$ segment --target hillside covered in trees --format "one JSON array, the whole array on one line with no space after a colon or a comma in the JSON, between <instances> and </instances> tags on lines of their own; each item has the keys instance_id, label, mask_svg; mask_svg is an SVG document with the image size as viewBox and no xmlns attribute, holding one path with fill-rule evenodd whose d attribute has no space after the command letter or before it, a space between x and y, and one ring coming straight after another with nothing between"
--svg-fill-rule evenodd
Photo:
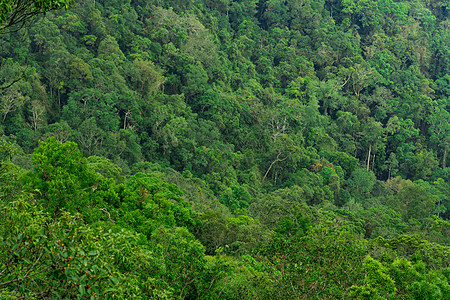
<instances>
[{"instance_id":1,"label":"hillside covered in trees","mask_svg":"<svg viewBox=\"0 0 450 300\"><path fill-rule=\"evenodd\" d=\"M15 18L8 5L24 1L0 1L0 299L450 299L450 76L450 3L438 1L348 0L162 0L78 0L66 9L58 10L71 1L51 1L53 6L35 7L37 14L49 10L44 16L28 19L24 26L10 22Z\"/></svg>"}]
</instances>

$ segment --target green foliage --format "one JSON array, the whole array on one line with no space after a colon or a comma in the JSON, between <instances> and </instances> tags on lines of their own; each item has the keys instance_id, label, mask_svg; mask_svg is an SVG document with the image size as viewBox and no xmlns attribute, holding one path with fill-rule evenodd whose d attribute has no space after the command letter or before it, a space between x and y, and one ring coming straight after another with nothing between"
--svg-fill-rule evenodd
<instances>
[{"instance_id":1,"label":"green foliage","mask_svg":"<svg viewBox=\"0 0 450 300\"><path fill-rule=\"evenodd\" d=\"M320 299L343 298L386 299L450 299L448 284L450 218L449 119L449 11L446 3L416 1L410 2L353 0L333 1L239 1L235 0L193 1L134 1L100 0L73 4L68 12L58 11L72 1L0 1L0 34L3 42L0 57L0 187L2 251L0 257L0 293L7 298L63 298L180 299ZM50 252L21 236L21 232L46 245Z\"/></svg>"},{"instance_id":2,"label":"green foliage","mask_svg":"<svg viewBox=\"0 0 450 300\"><path fill-rule=\"evenodd\" d=\"M61 209L66 208L70 208L74 210L88 205L82 197L76 196L81 188L81 182L88 182L88 178L83 178L86 174L85 170L86 168L82 161L82 156L75 144L70 142L63 143L59 142L54 138L49 138L46 142L42 142L40 146L33 154L33 162L35 166L35 171L29 175L32 177L30 187L31 191L35 191L43 201L44 207L55 216L59 214ZM73 197L79 201L73 201Z\"/></svg>"},{"instance_id":3,"label":"green foliage","mask_svg":"<svg viewBox=\"0 0 450 300\"><path fill-rule=\"evenodd\" d=\"M217 212L211 211L207 211L199 216L200 223L194 228L194 233L197 238L206 248L206 254L213 255L218 251L221 253L240 257L241 255L248 254L255 248L260 245L269 242L273 232L263 225L257 220L245 215L241 214L235 217L227 217Z\"/></svg>"},{"instance_id":4,"label":"green foliage","mask_svg":"<svg viewBox=\"0 0 450 300\"><path fill-rule=\"evenodd\" d=\"M391 238L396 236L401 233L406 229L407 225L402 219L401 214L392 209L388 207L383 205L371 207L368 209L359 211L358 214L366 221L365 228L366 231L365 236L367 238L375 238L380 236L386 238Z\"/></svg>"},{"instance_id":5,"label":"green foliage","mask_svg":"<svg viewBox=\"0 0 450 300\"><path fill-rule=\"evenodd\" d=\"M399 178L388 180L388 184L396 193L392 201L389 205L402 215L405 221L414 218L419 219L427 217L430 217L434 210L434 207L437 199L431 195L428 194L424 188L407 180L406 181Z\"/></svg>"},{"instance_id":6,"label":"green foliage","mask_svg":"<svg viewBox=\"0 0 450 300\"><path fill-rule=\"evenodd\" d=\"M349 189L355 198L360 201L364 201L364 198L367 198L371 191L375 183L375 178L374 174L363 169L356 169L351 175L349 179L348 179L346 183Z\"/></svg>"},{"instance_id":7,"label":"green foliage","mask_svg":"<svg viewBox=\"0 0 450 300\"><path fill-rule=\"evenodd\" d=\"M231 186L231 188L228 188L224 193L219 199L219 201L225 205L233 212L237 210L244 210L248 208L249 204L251 201L251 197L249 193L244 187L240 186Z\"/></svg>"},{"instance_id":8,"label":"green foliage","mask_svg":"<svg viewBox=\"0 0 450 300\"><path fill-rule=\"evenodd\" d=\"M373 259L369 256L367 256L364 262L364 267L367 273L367 277L366 278L368 286L373 288L382 292L391 293L396 291L395 287L394 282L387 273L387 269L383 267L380 263Z\"/></svg>"},{"instance_id":9,"label":"green foliage","mask_svg":"<svg viewBox=\"0 0 450 300\"><path fill-rule=\"evenodd\" d=\"M128 180L125 189L117 196L128 200L116 205L117 209L115 213L120 220L120 224L125 227L130 227L138 232L149 236L158 227L163 226L169 228L176 226L191 226L195 224L194 214L190 208L191 204L182 199L182 192L176 185L167 183L166 180L161 173L148 174L138 173Z\"/></svg>"},{"instance_id":10,"label":"green foliage","mask_svg":"<svg viewBox=\"0 0 450 300\"><path fill-rule=\"evenodd\" d=\"M3 34L4 32L13 31L21 28L34 17L48 12L54 10L58 10L63 8L67 9L73 2L72 0L57 0L35 1L14 1L4 0L0 2L0 34Z\"/></svg>"},{"instance_id":11,"label":"green foliage","mask_svg":"<svg viewBox=\"0 0 450 300\"><path fill-rule=\"evenodd\" d=\"M10 141L2 137L0 140L0 198L2 203L7 203L13 199L20 193L21 187L20 179L24 171L11 162L13 158L21 150L15 142L14 140Z\"/></svg>"},{"instance_id":12,"label":"green foliage","mask_svg":"<svg viewBox=\"0 0 450 300\"><path fill-rule=\"evenodd\" d=\"M367 247L363 241L357 240L355 236L341 229L336 220L331 220L308 229L308 234L302 230L298 234L286 239L275 239L272 243L262 246L258 254L268 269L270 275L277 283L277 296L287 300L303 295L310 298L339 297L345 297L347 290L341 287L349 287L356 282L360 282L363 278L360 267ZM304 222L299 222L298 227L304 227ZM287 223L281 222L282 229Z\"/></svg>"},{"instance_id":13,"label":"green foliage","mask_svg":"<svg viewBox=\"0 0 450 300\"><path fill-rule=\"evenodd\" d=\"M1 292L2 296L21 297L36 297L43 298L56 297L60 298L71 297L103 297L120 299L124 297L137 297L141 292L135 287L141 287L144 291L145 281L152 278L143 278L138 275L152 268L152 260L151 253L139 245L139 236L130 232L123 231L116 233L99 228L87 226L78 218L66 213L52 221L43 213L32 199L24 195L7 206L3 206L2 211L4 216L1 220L1 243L0 250L2 262L2 274L0 278ZM169 295L168 291L161 288L154 287L146 292L152 294Z\"/></svg>"}]
</instances>

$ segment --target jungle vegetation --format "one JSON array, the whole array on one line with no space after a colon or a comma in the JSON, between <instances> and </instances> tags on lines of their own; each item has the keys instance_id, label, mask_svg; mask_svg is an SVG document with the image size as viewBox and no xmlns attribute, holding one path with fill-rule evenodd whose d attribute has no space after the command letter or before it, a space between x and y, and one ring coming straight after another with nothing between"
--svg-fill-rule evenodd
<instances>
[{"instance_id":1,"label":"jungle vegetation","mask_svg":"<svg viewBox=\"0 0 450 300\"><path fill-rule=\"evenodd\" d=\"M44 0L40 1L0 0L0 299L450 299L450 78L450 3L445 1L403 0L163 0Z\"/></svg>"}]
</instances>

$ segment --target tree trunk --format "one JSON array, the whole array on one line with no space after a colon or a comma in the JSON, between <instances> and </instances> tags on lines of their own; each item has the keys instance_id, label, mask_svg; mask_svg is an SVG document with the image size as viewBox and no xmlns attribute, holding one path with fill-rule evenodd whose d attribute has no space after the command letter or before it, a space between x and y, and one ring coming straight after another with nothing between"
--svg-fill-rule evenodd
<instances>
[{"instance_id":1,"label":"tree trunk","mask_svg":"<svg viewBox=\"0 0 450 300\"><path fill-rule=\"evenodd\" d=\"M446 162L447 150L447 144L446 146L445 144L444 149L442 164L442 165L443 170L446 166Z\"/></svg>"},{"instance_id":2,"label":"tree trunk","mask_svg":"<svg viewBox=\"0 0 450 300\"><path fill-rule=\"evenodd\" d=\"M280 152L277 156L277 157L270 165L263 178L261 182L265 182L264 181L268 174L271 169L276 162L280 162L285 160L287 159L289 155L282 159L279 158L281 154Z\"/></svg>"},{"instance_id":3,"label":"tree trunk","mask_svg":"<svg viewBox=\"0 0 450 300\"><path fill-rule=\"evenodd\" d=\"M371 145L369 145L369 148L367 160L367 171L369 171L370 163L371 148Z\"/></svg>"},{"instance_id":4,"label":"tree trunk","mask_svg":"<svg viewBox=\"0 0 450 300\"><path fill-rule=\"evenodd\" d=\"M58 98L58 106L60 110L61 108L60 94L60 90L58 87L58 94L57 92L58 96L57 94Z\"/></svg>"}]
</instances>

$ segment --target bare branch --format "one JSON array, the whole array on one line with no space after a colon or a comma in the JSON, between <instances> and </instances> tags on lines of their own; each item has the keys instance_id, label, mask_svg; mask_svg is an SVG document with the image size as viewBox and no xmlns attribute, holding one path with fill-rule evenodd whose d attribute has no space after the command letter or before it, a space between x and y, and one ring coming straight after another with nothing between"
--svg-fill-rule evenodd
<instances>
[{"instance_id":1,"label":"bare branch","mask_svg":"<svg viewBox=\"0 0 450 300\"><path fill-rule=\"evenodd\" d=\"M102 211L108 214L109 220L114 223L115 222L111 217L110 213L105 209L107 208L101 208L100 211Z\"/></svg>"},{"instance_id":2,"label":"bare branch","mask_svg":"<svg viewBox=\"0 0 450 300\"><path fill-rule=\"evenodd\" d=\"M281 154L281 153L282 152L278 153L277 157L271 164L265 174L261 182L263 182L268 174L272 167L276 162L280 162L285 160L289 157L290 153L284 158L282 159L279 158Z\"/></svg>"}]
</instances>

